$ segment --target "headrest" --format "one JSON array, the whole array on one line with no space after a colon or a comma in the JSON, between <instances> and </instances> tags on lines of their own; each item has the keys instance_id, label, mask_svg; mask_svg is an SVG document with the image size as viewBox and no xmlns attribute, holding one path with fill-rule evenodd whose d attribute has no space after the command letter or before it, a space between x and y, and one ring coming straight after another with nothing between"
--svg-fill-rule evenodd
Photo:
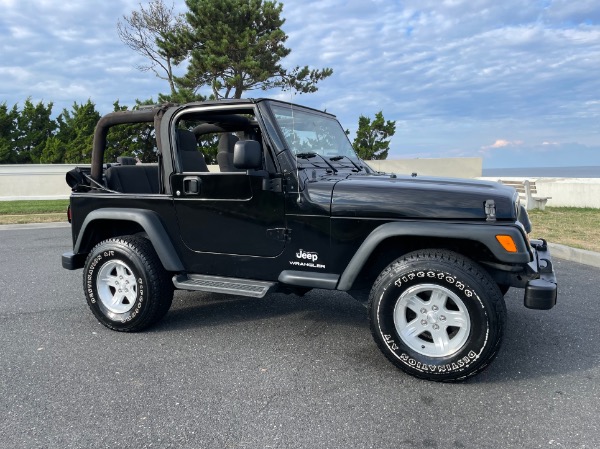
<instances>
[{"instance_id":1,"label":"headrest","mask_svg":"<svg viewBox=\"0 0 600 449\"><path fill-rule=\"evenodd\" d=\"M198 151L197 140L193 132L185 129L177 129L177 133L178 147L181 151Z\"/></svg>"}]
</instances>

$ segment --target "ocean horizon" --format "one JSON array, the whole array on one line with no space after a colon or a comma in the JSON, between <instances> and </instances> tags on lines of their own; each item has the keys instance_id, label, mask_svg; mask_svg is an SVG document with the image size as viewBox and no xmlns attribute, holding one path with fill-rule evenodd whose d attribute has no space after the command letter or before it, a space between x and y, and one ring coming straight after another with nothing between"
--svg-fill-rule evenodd
<instances>
[{"instance_id":1,"label":"ocean horizon","mask_svg":"<svg viewBox=\"0 0 600 449\"><path fill-rule=\"evenodd\" d=\"M579 178L600 178L600 166L572 166L568 167L529 167L495 168L483 168L482 173L482 177L535 177L533 178L542 177Z\"/></svg>"}]
</instances>

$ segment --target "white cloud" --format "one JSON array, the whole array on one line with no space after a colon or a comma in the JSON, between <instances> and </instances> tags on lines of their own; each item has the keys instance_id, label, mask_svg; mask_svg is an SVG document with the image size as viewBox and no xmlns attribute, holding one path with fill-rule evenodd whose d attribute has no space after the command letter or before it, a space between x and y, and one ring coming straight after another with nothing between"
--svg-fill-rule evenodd
<instances>
[{"instance_id":1,"label":"white cloud","mask_svg":"<svg viewBox=\"0 0 600 449\"><path fill-rule=\"evenodd\" d=\"M337 114L345 128L354 129L359 115L373 115L382 109L385 117L401 123L392 142L391 157L409 154L475 154L502 141L497 136L514 136L506 142L579 142L592 147L600 145L597 123L600 116L600 76L600 9L593 0L549 0L530 2L514 0L409 0L402 2L355 0L284 0L284 30L290 35L286 45L293 50L285 62L288 67L308 64L314 68L333 67L334 75L321 83L317 94L294 96L292 100ZM55 101L58 110L91 98L106 113L118 97L125 105L167 91L167 84L150 73L135 70L144 61L120 42L116 33L116 22L139 6L139 0L117 0L109 2L74 0L59 3L54 0L0 0L3 12L0 18L0 75L0 103L21 102L29 96ZM290 101L288 93L269 92L265 93ZM183 1L177 3L177 12L185 8ZM251 96L264 95L259 90Z\"/></svg>"},{"instance_id":2,"label":"white cloud","mask_svg":"<svg viewBox=\"0 0 600 449\"><path fill-rule=\"evenodd\" d=\"M482 147L482 149L494 149L501 148L505 147L522 145L523 141L518 140L514 141L511 141L503 139L497 139L493 144L486 146Z\"/></svg>"},{"instance_id":3,"label":"white cloud","mask_svg":"<svg viewBox=\"0 0 600 449\"><path fill-rule=\"evenodd\" d=\"M34 76L30 72L25 69L21 67L8 67L0 67L0 73L4 78L5 83L9 83L12 81L19 80L17 81L22 82L32 78Z\"/></svg>"},{"instance_id":4,"label":"white cloud","mask_svg":"<svg viewBox=\"0 0 600 449\"><path fill-rule=\"evenodd\" d=\"M360 11L360 25L355 25L355 17L340 16L336 2L321 2L317 12L314 2L302 2L303 15L298 2L288 2L296 14L288 17L289 41L296 61L306 61L314 65L323 64L318 58L318 53L327 55L327 63L334 68L334 76L323 83L319 94L309 98L313 106L324 105L351 128L359 114L373 114L382 108L387 119L402 120L406 125L402 132L398 131L392 142L392 155L403 156L416 148L436 148L440 152L455 150L476 153L501 131L515 132L530 141L579 140L592 144L600 140L596 129L600 108L591 103L600 88L600 80L595 74L600 70L600 28L596 22L580 17L580 21L566 23L564 19L576 17L565 2L469 1L440 2L436 0L404 2L402 6L390 2L384 7L370 3ZM588 11L593 18L596 7L589 3L578 12Z\"/></svg>"}]
</instances>

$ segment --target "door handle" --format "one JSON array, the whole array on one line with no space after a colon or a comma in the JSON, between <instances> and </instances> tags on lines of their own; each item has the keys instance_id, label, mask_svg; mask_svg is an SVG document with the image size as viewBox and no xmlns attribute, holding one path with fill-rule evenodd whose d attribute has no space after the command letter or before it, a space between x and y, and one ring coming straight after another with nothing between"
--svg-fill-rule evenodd
<instances>
[{"instance_id":1,"label":"door handle","mask_svg":"<svg viewBox=\"0 0 600 449\"><path fill-rule=\"evenodd\" d=\"M201 190L201 186L202 182L199 176L188 176L183 179L183 189L185 194L199 194Z\"/></svg>"}]
</instances>

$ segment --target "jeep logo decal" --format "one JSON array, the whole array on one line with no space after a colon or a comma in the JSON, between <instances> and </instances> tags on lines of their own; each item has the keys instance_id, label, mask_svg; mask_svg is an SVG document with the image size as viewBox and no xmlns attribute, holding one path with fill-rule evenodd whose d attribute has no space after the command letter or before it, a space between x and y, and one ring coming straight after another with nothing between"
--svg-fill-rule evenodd
<instances>
[{"instance_id":1,"label":"jeep logo decal","mask_svg":"<svg viewBox=\"0 0 600 449\"><path fill-rule=\"evenodd\" d=\"M315 252L307 252L301 249L296 253L296 257L299 259L308 259L314 262L319 259L318 258L318 254Z\"/></svg>"}]
</instances>

